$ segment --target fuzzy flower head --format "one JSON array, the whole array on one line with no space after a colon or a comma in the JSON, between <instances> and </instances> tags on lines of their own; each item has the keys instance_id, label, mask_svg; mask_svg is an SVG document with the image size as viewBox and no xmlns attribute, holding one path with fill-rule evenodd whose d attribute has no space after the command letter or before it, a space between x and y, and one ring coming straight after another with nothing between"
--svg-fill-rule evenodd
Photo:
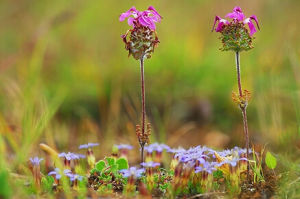
<instances>
[{"instance_id":1,"label":"fuzzy flower head","mask_svg":"<svg viewBox=\"0 0 300 199\"><path fill-rule=\"evenodd\" d=\"M156 10L152 5L147 10L143 11L139 11L134 7L132 7L127 11L121 14L118 21L123 21L127 18L128 25L132 26L134 28L127 31L127 33L121 36L125 44L125 48L129 51L129 56L131 55L137 60L146 58L150 58L152 53L153 53L155 48L159 42L156 33L156 23L161 21L162 17Z\"/></svg>"},{"instance_id":2,"label":"fuzzy flower head","mask_svg":"<svg viewBox=\"0 0 300 199\"><path fill-rule=\"evenodd\" d=\"M222 18L218 16L215 17L214 23L212 31L220 32L222 34L221 39L224 47L220 50L226 51L230 50L237 51L249 50L254 47L252 45L253 34L258 31L255 26L256 23L257 28L260 29L257 17L254 15L249 16L251 17L246 18L240 7L236 6L231 13L229 13L224 17L231 19L231 21Z\"/></svg>"}]
</instances>

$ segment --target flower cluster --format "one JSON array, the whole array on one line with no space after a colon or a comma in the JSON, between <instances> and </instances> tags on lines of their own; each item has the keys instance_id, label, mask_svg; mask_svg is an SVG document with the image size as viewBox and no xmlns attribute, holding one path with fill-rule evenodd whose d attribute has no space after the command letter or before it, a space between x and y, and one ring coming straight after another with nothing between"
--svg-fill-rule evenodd
<instances>
[{"instance_id":1,"label":"flower cluster","mask_svg":"<svg viewBox=\"0 0 300 199\"><path fill-rule=\"evenodd\" d=\"M191 148L187 150L181 149L170 149L169 151L174 153L172 162L171 163L171 167L174 171L173 185L173 189L181 192L187 187L190 181L195 187L199 186L205 190L210 190L212 186L213 180L213 172L219 170L223 172L228 180L233 184L239 184L240 180L240 174L246 170L247 163L247 159L245 157L246 149L243 149L236 147L230 150L226 150L219 152L204 146L197 146Z\"/></svg>"},{"instance_id":2,"label":"flower cluster","mask_svg":"<svg viewBox=\"0 0 300 199\"><path fill-rule=\"evenodd\" d=\"M237 6L233 10L233 12L227 14L225 17L232 19L232 21L229 21L218 16L216 16L214 21L213 30L215 29L216 32L220 32L222 34L221 39L223 43L223 48L220 50L229 51L227 50L232 50L237 52L245 50L245 51L250 49L253 48L252 45L252 37L255 32L257 32L256 28L253 22L255 22L257 26L258 29L260 29L257 17L255 15L249 16L251 17L246 18L241 8ZM245 27L247 24L250 31L250 34L247 28Z\"/></svg>"},{"instance_id":3,"label":"flower cluster","mask_svg":"<svg viewBox=\"0 0 300 199\"><path fill-rule=\"evenodd\" d=\"M54 170L48 173L48 176L52 176L54 178L56 186L57 185L58 185L62 176L63 175L67 177L68 177L68 178L72 184L72 185L74 188L78 186L78 181L82 181L83 180L83 176L73 173L72 172L72 171L68 169L64 169L62 173L59 168L55 168Z\"/></svg>"},{"instance_id":4,"label":"flower cluster","mask_svg":"<svg viewBox=\"0 0 300 199\"><path fill-rule=\"evenodd\" d=\"M150 6L147 10L143 11L139 11L134 7L130 8L127 12L121 14L119 18L120 21L124 21L128 17L128 24L134 29L128 30L126 34L121 36L125 44L125 48L129 51L129 56L131 55L137 60L151 57L151 55L154 51L155 46L159 43L159 41L156 35L156 27L155 23L160 22L162 18L159 14L154 7ZM129 40L126 39L129 34Z\"/></svg>"}]
</instances>

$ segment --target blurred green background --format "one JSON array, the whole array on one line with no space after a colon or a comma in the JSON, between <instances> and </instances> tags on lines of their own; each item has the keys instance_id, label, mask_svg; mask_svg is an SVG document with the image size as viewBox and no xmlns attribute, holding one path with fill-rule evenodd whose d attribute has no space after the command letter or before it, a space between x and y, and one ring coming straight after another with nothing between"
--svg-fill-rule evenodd
<instances>
[{"instance_id":1,"label":"blurred green background","mask_svg":"<svg viewBox=\"0 0 300 199\"><path fill-rule=\"evenodd\" d=\"M300 116L300 46L300 22L299 17L300 1L296 0L234 0L108 0L76 0L72 1L58 0L45 0L39 1L13 0L0 2L0 97L1 149L8 159L14 159L15 154L22 163L31 154L39 154L38 144L44 142L61 151L76 150L78 145L88 142L99 142L101 146L97 154L103 155L109 151L113 143L129 143L138 148L138 144L135 134L135 126L140 121L140 74L138 62L128 55L120 36L126 32L129 27L126 22L119 22L118 16L134 5L140 11L152 4L164 18L157 26L157 32L160 42L152 58L145 62L147 116L153 127L152 141L164 142L174 147L179 146L187 147L202 144L214 147L224 148L236 145L244 146L243 130L241 113L231 99L231 92L237 90L234 53L218 51L222 43L218 40L219 34L210 32L215 15L224 16L237 5L241 6L247 17L256 14L262 29L255 34L254 49L241 53L242 80L243 87L251 91L252 97L248 110L248 118L251 142L260 145L266 144L278 152L299 152Z\"/></svg>"}]
</instances>

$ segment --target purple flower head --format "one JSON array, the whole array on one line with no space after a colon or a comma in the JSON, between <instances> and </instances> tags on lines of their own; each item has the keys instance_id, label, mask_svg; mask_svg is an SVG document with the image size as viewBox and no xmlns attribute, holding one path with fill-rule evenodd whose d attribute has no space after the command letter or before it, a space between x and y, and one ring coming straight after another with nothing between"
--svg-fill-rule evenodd
<instances>
[{"instance_id":1,"label":"purple flower head","mask_svg":"<svg viewBox=\"0 0 300 199\"><path fill-rule=\"evenodd\" d=\"M55 176L55 180L56 178L57 180L61 178L60 169L59 168L55 168L55 170L48 173L49 176Z\"/></svg>"},{"instance_id":2,"label":"purple flower head","mask_svg":"<svg viewBox=\"0 0 300 199\"><path fill-rule=\"evenodd\" d=\"M79 149L86 149L94 147L99 145L99 143L89 143L81 145L80 144Z\"/></svg>"},{"instance_id":3,"label":"purple flower head","mask_svg":"<svg viewBox=\"0 0 300 199\"><path fill-rule=\"evenodd\" d=\"M154 31L155 31L156 28L155 23L160 22L162 18L158 13L153 6L150 6L147 10L143 11L138 11L135 7L131 7L129 10L124 13L121 14L119 18L120 21L124 21L127 17L128 19L128 24L134 28L140 26L148 27L149 28Z\"/></svg>"},{"instance_id":4,"label":"purple flower head","mask_svg":"<svg viewBox=\"0 0 300 199\"><path fill-rule=\"evenodd\" d=\"M48 173L48 176L54 176L55 178L55 179L59 180L61 177L61 173L59 168L55 168L54 170ZM63 174L64 175L68 177L70 177L72 174L71 170L67 169L64 169Z\"/></svg>"},{"instance_id":5,"label":"purple flower head","mask_svg":"<svg viewBox=\"0 0 300 199\"><path fill-rule=\"evenodd\" d=\"M141 163L141 167L142 166L146 168L153 168L161 165L159 164L161 163L151 162L153 161L149 162L145 162Z\"/></svg>"},{"instance_id":6,"label":"purple flower head","mask_svg":"<svg viewBox=\"0 0 300 199\"><path fill-rule=\"evenodd\" d=\"M59 154L58 157L62 157L68 160L73 160L83 158L85 158L85 156L81 154L77 154L69 152L67 153L63 152Z\"/></svg>"},{"instance_id":7,"label":"purple flower head","mask_svg":"<svg viewBox=\"0 0 300 199\"><path fill-rule=\"evenodd\" d=\"M144 149L146 149L144 150L150 153L152 153L154 151L158 152L162 152L164 150L168 150L171 148L165 144L164 144L155 143L151 144L147 146L146 145Z\"/></svg>"},{"instance_id":8,"label":"purple flower head","mask_svg":"<svg viewBox=\"0 0 300 199\"><path fill-rule=\"evenodd\" d=\"M30 161L33 166L38 166L43 159L44 158L38 158L37 156L33 158L30 158Z\"/></svg>"},{"instance_id":9,"label":"purple flower head","mask_svg":"<svg viewBox=\"0 0 300 199\"><path fill-rule=\"evenodd\" d=\"M133 146L126 144L122 144L118 145L115 145L119 150L122 149L132 150L133 148Z\"/></svg>"},{"instance_id":10,"label":"purple flower head","mask_svg":"<svg viewBox=\"0 0 300 199\"><path fill-rule=\"evenodd\" d=\"M76 180L82 181L83 177L83 176L77 174L67 173L67 175L65 176L69 177L70 181L72 182Z\"/></svg>"},{"instance_id":11,"label":"purple flower head","mask_svg":"<svg viewBox=\"0 0 300 199\"><path fill-rule=\"evenodd\" d=\"M131 176L134 176L136 178L140 178L145 171L145 169L144 168L138 169L135 167L131 167L128 169L123 169L119 171L123 176L123 177L127 178Z\"/></svg>"},{"instance_id":12,"label":"purple flower head","mask_svg":"<svg viewBox=\"0 0 300 199\"><path fill-rule=\"evenodd\" d=\"M256 24L258 29L260 29L257 17L254 15L250 16L250 17L245 19L245 16L240 7L236 6L235 8L234 6L233 12L229 13L224 17L227 17L233 19L233 22L231 23L238 23L242 22L244 25L248 25L250 32L250 36L252 36L257 31L253 22L253 20ZM231 24L225 19L220 18L222 17L216 16L214 22L213 28L212 30L213 32L214 28L216 32L221 32L224 28L225 26ZM215 29L216 23L217 25L216 29Z\"/></svg>"}]
</instances>

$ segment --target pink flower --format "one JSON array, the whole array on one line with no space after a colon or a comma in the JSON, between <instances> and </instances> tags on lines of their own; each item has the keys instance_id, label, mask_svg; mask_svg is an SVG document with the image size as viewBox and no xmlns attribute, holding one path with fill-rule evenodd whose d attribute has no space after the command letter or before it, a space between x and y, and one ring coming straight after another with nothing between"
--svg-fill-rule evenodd
<instances>
[{"instance_id":1,"label":"pink flower","mask_svg":"<svg viewBox=\"0 0 300 199\"><path fill-rule=\"evenodd\" d=\"M218 22L218 24L216 28L216 32L221 32L226 24L230 24L229 23L227 20L220 18L222 17L216 16L215 19L214 24L212 30L213 31L217 22Z\"/></svg>"},{"instance_id":2,"label":"pink flower","mask_svg":"<svg viewBox=\"0 0 300 199\"><path fill-rule=\"evenodd\" d=\"M224 17L227 17L233 19L233 23L237 23L241 22L245 25L248 25L250 32L250 36L252 36L257 31L254 24L253 24L252 20L254 20L258 28L260 30L257 17L254 15L250 16L250 17L245 19L245 16L240 7L236 6L235 8L234 6L233 12L229 13ZM215 32L220 32L224 29L225 25L228 25L229 23L228 21L218 16L216 16L215 19L212 31L213 31L215 27L217 22L218 22L218 24L215 30L217 31Z\"/></svg>"},{"instance_id":3,"label":"pink flower","mask_svg":"<svg viewBox=\"0 0 300 199\"><path fill-rule=\"evenodd\" d=\"M124 13L121 14L119 18L120 21L124 21L127 17L128 19L128 24L133 27L142 26L150 28L151 30L155 30L156 28L155 23L160 22L162 18L152 5L147 10L143 11L139 11L134 7L130 8L129 10Z\"/></svg>"}]
</instances>

